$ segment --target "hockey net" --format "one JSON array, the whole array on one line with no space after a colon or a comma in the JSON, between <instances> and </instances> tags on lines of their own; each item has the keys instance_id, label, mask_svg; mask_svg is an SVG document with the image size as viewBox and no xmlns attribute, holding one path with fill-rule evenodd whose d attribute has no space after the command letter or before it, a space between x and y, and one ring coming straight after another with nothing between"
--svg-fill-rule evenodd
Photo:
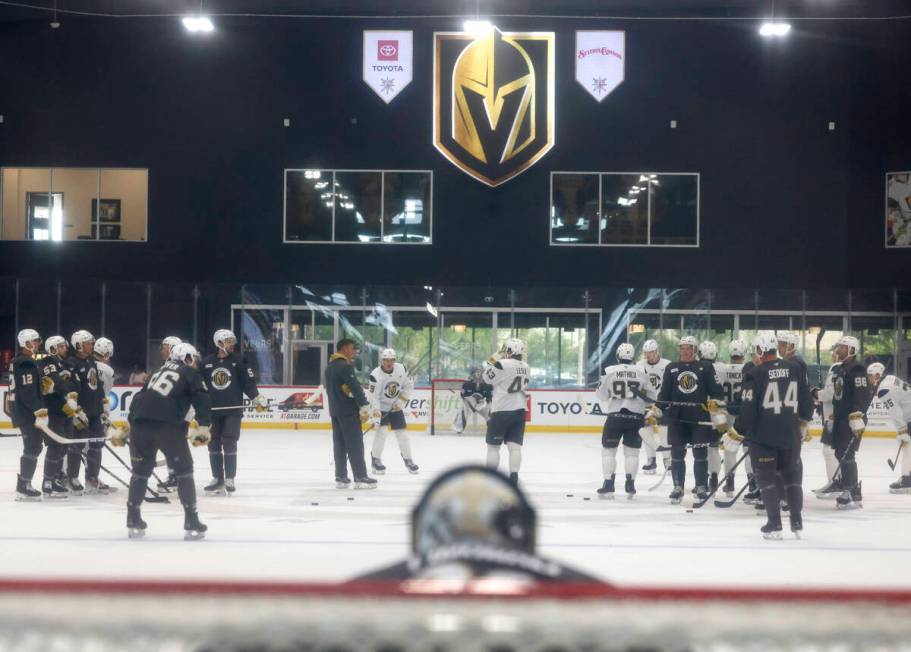
<instances>
[{"instance_id":1,"label":"hockey net","mask_svg":"<svg viewBox=\"0 0 911 652\"><path fill-rule=\"evenodd\" d=\"M911 649L911 592L648 589L619 589L604 585L526 584L497 580L452 583L438 579L400 583L367 583L343 585L252 583L81 582L0 581L0 651L28 652L53 650L154 652L265 651L385 652L470 650L480 652L634 651L718 652L790 650L808 652L868 650L906 652Z\"/></svg>"},{"instance_id":2,"label":"hockey net","mask_svg":"<svg viewBox=\"0 0 911 652\"><path fill-rule=\"evenodd\" d=\"M484 434L486 430L486 420L479 414L464 406L461 394L464 379L431 379L431 405L428 423L428 429L431 435L444 434ZM463 425L457 421L457 417L461 412L465 415L465 423L460 433L458 426Z\"/></svg>"}]
</instances>

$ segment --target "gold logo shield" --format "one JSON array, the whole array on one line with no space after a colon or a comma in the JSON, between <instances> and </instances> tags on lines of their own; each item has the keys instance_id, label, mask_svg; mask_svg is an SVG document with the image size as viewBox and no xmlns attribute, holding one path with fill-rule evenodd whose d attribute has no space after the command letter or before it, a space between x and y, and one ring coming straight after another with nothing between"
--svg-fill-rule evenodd
<instances>
[{"instance_id":1,"label":"gold logo shield","mask_svg":"<svg viewBox=\"0 0 911 652\"><path fill-rule=\"evenodd\" d=\"M434 33L434 146L451 162L469 175L490 186L497 186L525 171L554 146L554 32L502 32L494 28L480 35L457 32Z\"/></svg>"}]
</instances>

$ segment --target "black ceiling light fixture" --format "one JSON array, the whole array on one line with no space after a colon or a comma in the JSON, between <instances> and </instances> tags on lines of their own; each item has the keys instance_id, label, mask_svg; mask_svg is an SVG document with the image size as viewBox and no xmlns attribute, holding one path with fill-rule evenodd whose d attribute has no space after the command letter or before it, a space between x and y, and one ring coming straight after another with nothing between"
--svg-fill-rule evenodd
<instances>
[{"instance_id":1,"label":"black ceiling light fixture","mask_svg":"<svg viewBox=\"0 0 911 652\"><path fill-rule=\"evenodd\" d=\"M61 25L58 19L57 12L57 0L54 0L53 5L53 17L50 23L50 27L53 29L58 29Z\"/></svg>"},{"instance_id":2,"label":"black ceiling light fixture","mask_svg":"<svg viewBox=\"0 0 911 652\"><path fill-rule=\"evenodd\" d=\"M775 0L771 0L771 6L770 17L760 25L759 34L764 37L771 38L778 38L786 36L791 31L791 24L785 21L776 20L775 15Z\"/></svg>"}]
</instances>

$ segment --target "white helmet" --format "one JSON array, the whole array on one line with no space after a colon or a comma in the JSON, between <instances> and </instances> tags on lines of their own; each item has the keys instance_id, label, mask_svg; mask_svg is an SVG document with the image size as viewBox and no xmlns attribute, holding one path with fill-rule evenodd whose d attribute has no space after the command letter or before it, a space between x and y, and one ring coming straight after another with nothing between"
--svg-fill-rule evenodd
<instances>
[{"instance_id":1,"label":"white helmet","mask_svg":"<svg viewBox=\"0 0 911 652\"><path fill-rule=\"evenodd\" d=\"M172 349L183 341L181 339L175 336L166 336L162 341L162 346L167 346Z\"/></svg>"},{"instance_id":2,"label":"white helmet","mask_svg":"<svg viewBox=\"0 0 911 652\"><path fill-rule=\"evenodd\" d=\"M632 344L628 343L621 343L617 348L616 353L617 359L625 361L632 361L635 356L635 350Z\"/></svg>"},{"instance_id":3,"label":"white helmet","mask_svg":"<svg viewBox=\"0 0 911 652\"><path fill-rule=\"evenodd\" d=\"M226 340L231 339L236 342L236 336L231 330L225 329L218 329L213 336L213 342L218 349L225 350L225 346L224 344Z\"/></svg>"},{"instance_id":4,"label":"white helmet","mask_svg":"<svg viewBox=\"0 0 911 652\"><path fill-rule=\"evenodd\" d=\"M712 361L716 359L717 355L717 347L713 341L704 341L699 344L699 353L701 359Z\"/></svg>"},{"instance_id":5,"label":"white helmet","mask_svg":"<svg viewBox=\"0 0 911 652\"><path fill-rule=\"evenodd\" d=\"M88 330L78 330L72 334L70 341L75 351L80 351L83 344L90 342L94 342L94 337Z\"/></svg>"},{"instance_id":6,"label":"white helmet","mask_svg":"<svg viewBox=\"0 0 911 652\"><path fill-rule=\"evenodd\" d=\"M885 367L882 363L874 362L868 366L866 371L868 376L877 375L881 377L885 374Z\"/></svg>"},{"instance_id":7,"label":"white helmet","mask_svg":"<svg viewBox=\"0 0 911 652\"><path fill-rule=\"evenodd\" d=\"M113 342L109 339L105 337L100 337L95 341L94 348L95 353L104 358L111 357L113 354L114 349Z\"/></svg>"},{"instance_id":8,"label":"white helmet","mask_svg":"<svg viewBox=\"0 0 911 652\"><path fill-rule=\"evenodd\" d=\"M31 349L29 346L30 343L41 339L39 333L33 329L24 329L18 332L17 338L20 348L27 348Z\"/></svg>"},{"instance_id":9,"label":"white helmet","mask_svg":"<svg viewBox=\"0 0 911 652\"><path fill-rule=\"evenodd\" d=\"M735 339L730 342L729 347L729 352L732 357L744 357L746 350L746 344L743 340Z\"/></svg>"},{"instance_id":10,"label":"white helmet","mask_svg":"<svg viewBox=\"0 0 911 652\"><path fill-rule=\"evenodd\" d=\"M45 345L45 349L48 354L55 355L60 355L59 353L55 353L55 349L59 348L60 346L67 347L67 342L61 335L53 335L46 340Z\"/></svg>"},{"instance_id":11,"label":"white helmet","mask_svg":"<svg viewBox=\"0 0 911 652\"><path fill-rule=\"evenodd\" d=\"M859 340L855 337L845 335L847 336L843 336L838 340L837 345L843 345L847 346L850 350L849 357L855 355L859 352L860 348Z\"/></svg>"},{"instance_id":12,"label":"white helmet","mask_svg":"<svg viewBox=\"0 0 911 652\"><path fill-rule=\"evenodd\" d=\"M179 362L187 364L187 357L194 359L198 358L199 354L193 345L185 342L182 342L173 348L170 353L170 359L173 361Z\"/></svg>"},{"instance_id":13,"label":"white helmet","mask_svg":"<svg viewBox=\"0 0 911 652\"><path fill-rule=\"evenodd\" d=\"M380 358L381 361L386 360L396 360L397 356L395 350L390 348L386 348L381 351Z\"/></svg>"},{"instance_id":14,"label":"white helmet","mask_svg":"<svg viewBox=\"0 0 911 652\"><path fill-rule=\"evenodd\" d=\"M659 350L659 346L656 340L652 339L648 339L650 340L646 340L642 347L643 353L656 352Z\"/></svg>"},{"instance_id":15,"label":"white helmet","mask_svg":"<svg viewBox=\"0 0 911 652\"><path fill-rule=\"evenodd\" d=\"M759 333L752 338L752 348L757 354L762 355L769 352L773 352L777 353L777 339L772 333Z\"/></svg>"},{"instance_id":16,"label":"white helmet","mask_svg":"<svg viewBox=\"0 0 911 652\"><path fill-rule=\"evenodd\" d=\"M509 356L514 357L522 355L525 349L525 345L523 341L517 338L509 338L504 345L504 350Z\"/></svg>"},{"instance_id":17,"label":"white helmet","mask_svg":"<svg viewBox=\"0 0 911 652\"><path fill-rule=\"evenodd\" d=\"M685 346L692 346L695 350L697 346L697 342L695 337L691 336L685 336L680 339L679 344L680 347Z\"/></svg>"},{"instance_id":18,"label":"white helmet","mask_svg":"<svg viewBox=\"0 0 911 652\"><path fill-rule=\"evenodd\" d=\"M795 332L791 331L783 331L777 334L777 341L785 343L796 349L799 343L799 337Z\"/></svg>"}]
</instances>

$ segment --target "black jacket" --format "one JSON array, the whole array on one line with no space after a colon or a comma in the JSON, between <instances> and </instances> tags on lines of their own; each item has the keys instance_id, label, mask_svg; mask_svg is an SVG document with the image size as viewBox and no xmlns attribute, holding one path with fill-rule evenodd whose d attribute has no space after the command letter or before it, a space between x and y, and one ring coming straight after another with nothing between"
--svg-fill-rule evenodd
<instances>
[{"instance_id":1,"label":"black jacket","mask_svg":"<svg viewBox=\"0 0 911 652\"><path fill-rule=\"evenodd\" d=\"M340 354L336 353L331 356L325 372L325 388L329 406L329 412L332 417L343 417L359 414L359 408L369 403L363 390L354 373L355 368L352 362Z\"/></svg>"}]
</instances>

